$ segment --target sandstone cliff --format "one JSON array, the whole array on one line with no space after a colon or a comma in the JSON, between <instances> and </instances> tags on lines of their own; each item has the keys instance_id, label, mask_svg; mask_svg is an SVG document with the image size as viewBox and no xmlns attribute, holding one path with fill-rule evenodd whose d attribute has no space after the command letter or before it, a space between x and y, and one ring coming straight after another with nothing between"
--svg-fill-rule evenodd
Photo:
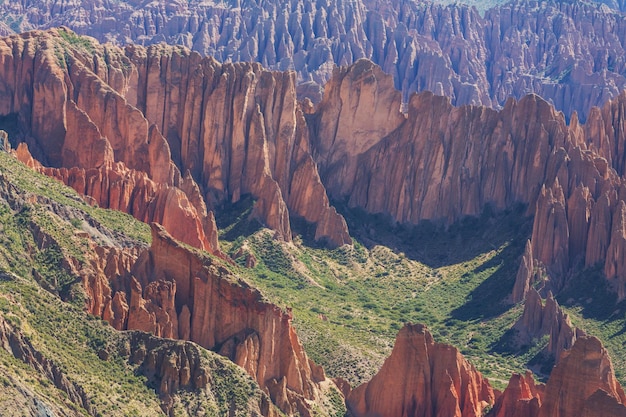
<instances>
[{"instance_id":1,"label":"sandstone cliff","mask_svg":"<svg viewBox=\"0 0 626 417\"><path fill-rule=\"evenodd\" d=\"M538 96L530 95L518 101L510 99L501 111L472 106L453 107L449 99L428 93L415 94L410 99L405 118L398 109L398 93L391 88L389 78L364 61L345 70L337 71L326 87L325 97L315 111L306 115L321 176L331 197L372 213L386 213L396 222L414 224L427 220L449 224L465 216L476 216L488 207L498 210L510 209L520 202L529 206L528 215L534 215L533 233L517 277L512 298L514 302L522 301L530 287L540 281L545 291L559 292L566 284L566 278L571 268L583 262L587 267L602 261L605 274L622 300L625 295L626 271L622 258L625 242L623 200L626 193L621 177L623 150L626 94L622 94L592 114L587 124L580 124L575 116L568 125L563 115ZM367 107L381 110L364 122Z\"/></svg>"},{"instance_id":2,"label":"sandstone cliff","mask_svg":"<svg viewBox=\"0 0 626 417\"><path fill-rule=\"evenodd\" d=\"M626 85L624 52L625 24L618 11L584 2L533 2L521 1L494 6L484 13L463 4L451 5L409 1L342 1L304 2L300 0L255 2L243 0L230 3L173 1L140 3L128 0L115 2L92 0L59 4L51 0L26 0L1 4L0 9L7 22L0 32L21 31L65 25L79 33L97 37L101 42L112 41L118 44L156 44L163 42L182 45L223 62L253 61L275 70L293 70L297 72L301 92L316 100L320 99L320 87L330 78L335 65L349 65L361 58L371 59L393 77L406 102L412 91L430 91L450 97L454 105L473 104L499 108L504 106L509 96L520 98L529 93L540 94L570 117L575 110L583 121L592 107L616 96ZM623 10L623 0L603 0L608 4Z\"/></svg>"},{"instance_id":3,"label":"sandstone cliff","mask_svg":"<svg viewBox=\"0 0 626 417\"><path fill-rule=\"evenodd\" d=\"M0 78L6 87L1 93L0 115L17 123L16 138L27 143L35 159L52 168L45 172L90 195L102 206L126 210L142 220L161 222L178 238L197 247L217 252L217 236L212 214L208 210L228 201L235 202L247 193L257 199L253 214L287 241L291 239L290 213L316 225L315 238L336 247L351 242L344 219L331 207L309 150L308 130L296 98L294 74L265 72L258 64L219 64L214 60L176 47L156 46L147 49L132 45L123 50L110 45L102 45L62 28L45 32L34 32L3 39L0 58L4 63ZM181 222L180 230L171 226Z\"/></svg>"},{"instance_id":4,"label":"sandstone cliff","mask_svg":"<svg viewBox=\"0 0 626 417\"><path fill-rule=\"evenodd\" d=\"M427 329L422 325L407 324L398 334L391 356L387 358L380 371L371 380L352 391L347 400L348 409L355 417L373 415L393 417L410 416L418 416L422 417L437 416L464 417L481 416L486 405L494 403L494 393L489 384L473 366L466 361L456 348L449 345L435 343Z\"/></svg>"},{"instance_id":5,"label":"sandstone cliff","mask_svg":"<svg viewBox=\"0 0 626 417\"><path fill-rule=\"evenodd\" d=\"M582 410L600 402L597 391L602 391L622 406L617 408L622 412L612 415L626 415L626 397L619 383L615 378L612 365L607 352L599 340L593 337L583 337L576 342L570 351L563 354L561 359L552 372L545 388L539 417L561 417L579 415ZM602 409L595 409L595 415L605 415ZM610 405L607 409L616 409ZM587 404L588 400L593 404Z\"/></svg>"},{"instance_id":6,"label":"sandstone cliff","mask_svg":"<svg viewBox=\"0 0 626 417\"><path fill-rule=\"evenodd\" d=\"M119 330L142 330L161 337L193 341L206 348L218 352L246 370L269 395L273 403L286 414L311 415L312 403L320 400L325 389L321 386L333 385L325 376L323 369L309 360L291 324L291 314L266 301L258 291L233 275L209 257L186 247L173 239L162 226L152 223L152 248L137 255L127 251L96 247L97 257L80 271L89 296L89 312L105 319Z\"/></svg>"},{"instance_id":7,"label":"sandstone cliff","mask_svg":"<svg viewBox=\"0 0 626 417\"><path fill-rule=\"evenodd\" d=\"M615 378L612 365L607 352L598 339L581 335L570 349L564 352L551 374L545 386L535 383L529 371L525 376L513 375L506 389L498 399L488 417L548 417L583 416L626 416L626 397L619 383Z\"/></svg>"},{"instance_id":8,"label":"sandstone cliff","mask_svg":"<svg viewBox=\"0 0 626 417\"><path fill-rule=\"evenodd\" d=\"M487 416L492 417L536 417L540 409L545 386L542 384L536 384L531 372L527 371L525 375L513 374L510 379L506 388L501 395L496 401L492 410Z\"/></svg>"}]
</instances>

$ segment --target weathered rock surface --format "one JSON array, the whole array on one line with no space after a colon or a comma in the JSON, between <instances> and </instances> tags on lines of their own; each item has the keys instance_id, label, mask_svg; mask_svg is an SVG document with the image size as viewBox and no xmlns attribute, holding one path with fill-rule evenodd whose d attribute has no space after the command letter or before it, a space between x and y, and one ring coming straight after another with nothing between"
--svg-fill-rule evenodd
<instances>
[{"instance_id":1,"label":"weathered rock surface","mask_svg":"<svg viewBox=\"0 0 626 417\"><path fill-rule=\"evenodd\" d=\"M25 143L21 143L16 150L16 155L20 161L44 174L57 179L71 187L79 193L91 197L88 201L104 208L108 208L125 212L146 223L158 222L171 231L172 235L183 242L218 255L219 247L217 239L217 229L212 212L207 212L204 202L197 193L197 185L194 193L186 193L177 187L157 183L149 178L146 173L126 168L123 162L105 164L97 168L86 169L78 167L66 168L58 168L44 167L32 158ZM194 204L190 201L189 195L198 197L198 203ZM196 185L190 178L187 182Z\"/></svg>"},{"instance_id":2,"label":"weathered rock surface","mask_svg":"<svg viewBox=\"0 0 626 417\"><path fill-rule=\"evenodd\" d=\"M332 384L326 377L323 370L308 359L291 324L291 314L266 301L258 291L231 274L209 257L193 251L173 239L162 226L152 223L152 247L137 257L123 252L100 248L107 262L122 267L105 270L94 268L98 277L107 277L108 285L97 279L88 279L87 282L99 282L97 286L88 289L92 303L90 312L106 319L119 330L143 330L162 337L194 341L205 348L219 352L246 370L269 395L276 406L287 414L311 415L312 402L320 400L322 390L319 383Z\"/></svg>"},{"instance_id":3,"label":"weathered rock surface","mask_svg":"<svg viewBox=\"0 0 626 417\"><path fill-rule=\"evenodd\" d=\"M512 375L506 388L496 402L491 412L486 416L493 417L537 417L541 406L541 401L543 394L545 388L543 384L536 384L531 372L527 371L525 375L515 374Z\"/></svg>"},{"instance_id":4,"label":"weathered rock surface","mask_svg":"<svg viewBox=\"0 0 626 417\"><path fill-rule=\"evenodd\" d=\"M391 356L387 358L380 371L371 380L352 391L347 400L349 412L356 417L373 415L389 417L413 416L426 417L431 416L470 417L482 416L484 407L494 403L494 393L489 384L475 368L464 359L457 349L449 345L435 343L427 329L422 325L407 324L398 334Z\"/></svg>"},{"instance_id":5,"label":"weathered rock surface","mask_svg":"<svg viewBox=\"0 0 626 417\"><path fill-rule=\"evenodd\" d=\"M0 32L20 31L66 25L79 33L94 36L103 42L150 44L164 42L182 45L223 62L254 61L272 69L297 71L301 92L313 98L318 97L320 88L330 77L335 65L349 65L361 58L369 58L395 77L396 88L402 91L405 101L413 91L429 91L450 97L454 105L470 104L503 107L510 95L519 98L529 93L536 93L550 101L569 117L575 110L583 121L593 105L600 105L626 87L624 44L626 25L619 12L590 3L520 1L493 7L482 16L479 11L465 5L444 5L410 1L342 1L304 2L300 0L256 2L245 0L229 3L176 1L139 3L130 0L115 2L100 0L77 1L60 4L51 0L29 0L20 2L5 2L0 9L8 24L0 27ZM624 9L624 0L604 0L613 7Z\"/></svg>"},{"instance_id":6,"label":"weathered rock surface","mask_svg":"<svg viewBox=\"0 0 626 417\"><path fill-rule=\"evenodd\" d=\"M579 415L585 408L589 409L588 401L597 404L602 401L608 409L615 407L609 406L595 394L599 389L620 404L621 415L626 415L626 397L619 383L615 378L613 368L607 352L599 340L593 337L583 337L578 339L570 351L564 353L561 359L552 372L545 388L539 417L561 417ZM596 415L604 415L601 410L596 410Z\"/></svg>"},{"instance_id":7,"label":"weathered rock surface","mask_svg":"<svg viewBox=\"0 0 626 417\"><path fill-rule=\"evenodd\" d=\"M521 203L529 206L528 214L534 214L533 234L519 271L512 299L516 302L522 300L530 287L540 279L545 290L560 291L571 268L583 262L588 266L603 262L604 271L621 298L625 296L626 271L622 256L625 240L622 202L626 193L621 165L625 152L623 148L626 94L621 95L593 112L588 124L580 124L575 117L567 124L562 114L536 95L529 95L518 101L510 99L501 111L472 106L453 107L448 99L428 93L412 95L405 118L393 104L399 99L386 76L365 62L360 62L346 70L337 71L326 87L326 95L316 110L306 115L321 176L331 197L372 213L385 213L397 222L416 224L423 220L451 223L465 216L476 216L488 207L501 211ZM363 121L364 108L378 107L386 109L377 113L389 123Z\"/></svg>"},{"instance_id":8,"label":"weathered rock surface","mask_svg":"<svg viewBox=\"0 0 626 417\"><path fill-rule=\"evenodd\" d=\"M213 358L205 358L198 346L193 343L182 341L165 340L142 332L129 332L126 339L120 345L120 353L128 359L129 363L138 367L137 372L147 377L150 384L156 386L156 390L162 401L162 409L169 414L176 413L178 408L184 408L190 415L201 408L196 408L206 400L213 401L215 395L225 395L218 391L224 388L215 383L215 378L226 378L237 376L235 372L221 364ZM228 412L233 415L241 416L246 415L270 417L278 417L279 413L265 393L249 391L250 397L246 403L231 401ZM183 405L178 397L181 392L191 392L194 396L186 397ZM205 410L205 412L219 412L219 410ZM220 372L224 375L215 375Z\"/></svg>"},{"instance_id":9,"label":"weathered rock surface","mask_svg":"<svg viewBox=\"0 0 626 417\"><path fill-rule=\"evenodd\" d=\"M344 220L330 205L309 150L308 130L296 99L294 73L270 73L256 64L219 64L214 60L178 47L156 46L147 49L132 45L123 50L110 45L101 46L62 28L44 32L35 32L4 39L1 52L4 63L0 78L5 88L0 95L4 99L0 115L15 121L19 127L17 137L27 143L33 156L47 166L62 169L48 172L81 192L88 193L105 207L125 209L141 220L161 222L179 238L192 245L216 252L217 235L211 213L206 210L228 201L235 202L247 193L258 199L253 214L286 240L291 240L290 213L316 225L316 239L326 241L333 247L351 242Z\"/></svg>"},{"instance_id":10,"label":"weathered rock surface","mask_svg":"<svg viewBox=\"0 0 626 417\"><path fill-rule=\"evenodd\" d=\"M540 295L536 290L531 288L528 293L525 302L523 314L513 327L517 332L517 342L521 345L529 345L534 339L538 339L545 335L549 335L550 339L545 352L558 362L563 352L570 349L574 344L577 339L585 335L583 331L573 326L567 314L563 312L549 291L544 305Z\"/></svg>"},{"instance_id":11,"label":"weathered rock surface","mask_svg":"<svg viewBox=\"0 0 626 417\"><path fill-rule=\"evenodd\" d=\"M525 376L513 375L506 389L498 399L488 417L554 417L577 416L626 416L626 397L619 383L615 378L610 358L599 340L594 337L580 336L570 350L564 352L551 374L545 386L535 383L529 371Z\"/></svg>"}]
</instances>

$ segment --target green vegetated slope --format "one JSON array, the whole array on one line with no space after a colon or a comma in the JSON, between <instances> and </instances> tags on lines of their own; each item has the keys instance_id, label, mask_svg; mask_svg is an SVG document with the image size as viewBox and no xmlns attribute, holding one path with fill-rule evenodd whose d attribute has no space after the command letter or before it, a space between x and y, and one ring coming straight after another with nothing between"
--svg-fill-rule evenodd
<instances>
[{"instance_id":1,"label":"green vegetated slope","mask_svg":"<svg viewBox=\"0 0 626 417\"><path fill-rule=\"evenodd\" d=\"M446 229L429 223L415 227L391 226L387 219L340 207L354 238L354 246L330 250L315 246L308 237L311 232L305 223L293 227L302 234L292 243L277 242L270 231L249 218L253 201L248 200L223 210L229 214L218 217L223 249L234 257L240 266L239 272L259 287L276 303L293 308L297 330L309 355L324 367L329 375L347 378L353 385L366 381L377 371L392 347L395 335L404 322L419 322L428 325L437 341L453 344L497 387L502 388L513 372L523 371L530 366L539 372L543 364L540 352L549 340L544 338L520 350L511 348L511 327L523 312L523 306L508 303L524 246L531 233L532 222L521 208L498 214L486 212L479 218L467 218ZM574 316L574 322L590 333L603 338L608 346L618 371L624 366L624 340L605 331L607 323L582 311ZM624 317L623 312L606 319L616 328L623 329ZM256 257L256 267L245 268L247 253Z\"/></svg>"},{"instance_id":2,"label":"green vegetated slope","mask_svg":"<svg viewBox=\"0 0 626 417\"><path fill-rule=\"evenodd\" d=\"M182 390L167 399L171 415L225 415L232 412L240 416L250 415L250 406L259 404L263 394L256 383L243 370L224 358L189 342L166 341L136 332L118 332L101 320L84 312L84 293L80 279L69 272L63 263L70 258L82 262L89 249L87 235L101 244L146 246L150 238L149 226L121 213L88 206L74 191L51 179L32 171L4 152L0 152L0 410L2 415L60 415L147 416L164 415L161 405L164 398L159 396L159 378L137 359L135 344L150 344L154 350L165 349L167 355L173 355L182 350L197 357L201 367L210 374L208 385L202 391Z\"/></svg>"}]
</instances>

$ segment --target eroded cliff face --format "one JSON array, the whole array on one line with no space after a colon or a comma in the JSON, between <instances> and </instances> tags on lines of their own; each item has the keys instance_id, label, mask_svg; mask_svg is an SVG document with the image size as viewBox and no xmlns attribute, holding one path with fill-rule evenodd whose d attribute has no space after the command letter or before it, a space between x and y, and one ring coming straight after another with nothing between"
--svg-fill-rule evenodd
<instances>
[{"instance_id":1,"label":"eroded cliff face","mask_svg":"<svg viewBox=\"0 0 626 417\"><path fill-rule=\"evenodd\" d=\"M546 384L536 384L528 371L525 376L513 375L506 389L496 402L488 416L529 417L598 416L626 416L626 398L623 390L615 377L611 361L606 350L596 337L580 336L569 350L563 352L559 361L553 370Z\"/></svg>"},{"instance_id":2,"label":"eroded cliff face","mask_svg":"<svg viewBox=\"0 0 626 417\"><path fill-rule=\"evenodd\" d=\"M599 390L603 391L622 405L622 416L626 411L626 397L619 383L615 378L613 368L607 352L599 340L593 337L583 337L576 342L570 351L564 353L560 361L552 372L546 385L539 417L561 417L575 415L585 408L587 401ZM604 415L601 410L597 410L599 415Z\"/></svg>"},{"instance_id":3,"label":"eroded cliff face","mask_svg":"<svg viewBox=\"0 0 626 417\"><path fill-rule=\"evenodd\" d=\"M626 271L621 254L625 246L623 202L626 191L621 177L624 135L624 110L626 95L622 94L592 114L587 124L580 124L575 116L568 125L562 115L537 95L529 95L518 101L510 99L501 111L472 106L453 107L447 98L426 93L412 95L405 116L398 109L398 92L391 88L390 79L370 64L361 61L351 67L337 71L326 87L325 96L318 108L306 115L321 176L331 197L372 213L387 213L396 222L414 224L427 220L449 224L465 216L477 216L488 207L501 211L521 203L529 206L528 215L534 215L533 232L519 271L512 298L515 303L523 300L530 287L540 281L543 297L549 289L555 293L563 289L569 270L582 262L588 267L602 261L605 273L621 299L625 296ZM368 119L371 108L378 110Z\"/></svg>"},{"instance_id":4,"label":"eroded cliff face","mask_svg":"<svg viewBox=\"0 0 626 417\"><path fill-rule=\"evenodd\" d=\"M288 415L311 416L313 403L319 402L326 387L335 385L326 378L323 369L309 360L291 324L292 314L266 301L261 293L233 275L209 257L184 246L172 238L162 226L152 223L152 244L149 250L141 252L97 247L95 258L82 268L81 273L89 296L88 307L90 313L100 316L118 330L142 330L160 337L193 341L206 348L218 352L246 370L268 394L275 405Z\"/></svg>"},{"instance_id":5,"label":"eroded cliff face","mask_svg":"<svg viewBox=\"0 0 626 417\"><path fill-rule=\"evenodd\" d=\"M253 214L285 240L291 240L290 213L316 225L316 239L337 246L351 242L344 220L331 206L309 151L308 129L296 100L294 73L269 73L256 64L221 64L181 48L156 46L146 49L134 45L123 50L109 45L102 46L63 28L46 32L34 32L3 39L0 78L3 83L1 116L17 125L13 137L27 143L34 158L51 168L44 172L93 197L102 206L125 210L141 220L161 222L178 238L194 246L217 253L217 235L212 214L207 210L228 201L237 202L244 194L252 194L257 201ZM181 229L172 226L181 222Z\"/></svg>"},{"instance_id":6,"label":"eroded cliff face","mask_svg":"<svg viewBox=\"0 0 626 417\"><path fill-rule=\"evenodd\" d=\"M352 391L347 400L348 409L354 417L374 415L389 417L412 416L427 417L431 416L472 417L482 416L483 410L486 406L494 403L494 392L487 381L453 346L435 343L431 335L424 326L407 324L398 334L392 353L386 360L381 369L371 380Z\"/></svg>"},{"instance_id":7,"label":"eroded cliff face","mask_svg":"<svg viewBox=\"0 0 626 417\"><path fill-rule=\"evenodd\" d=\"M395 85L407 101L413 91L430 91L450 97L454 105L471 104L502 108L509 96L520 98L529 93L537 93L552 103L569 117L575 110L584 121L592 108L617 95L626 85L624 51L626 25L618 12L592 3L517 2L495 6L483 14L467 5L447 5L408 1L342 1L304 2L300 0L256 2L245 0L228 3L175 1L140 3L128 0L115 2L95 0L58 3L51 0L27 0L3 4L0 9L10 25L0 26L0 32L46 29L54 25L66 25L79 33L94 36L102 42L113 40L118 44L156 44L163 42L182 45L223 62L253 61L275 70L294 69L297 73L301 92L316 101L320 99L320 87L331 77L334 65L351 65L361 58L371 59L394 77ZM604 0L608 4L623 10L623 1Z\"/></svg>"}]
</instances>

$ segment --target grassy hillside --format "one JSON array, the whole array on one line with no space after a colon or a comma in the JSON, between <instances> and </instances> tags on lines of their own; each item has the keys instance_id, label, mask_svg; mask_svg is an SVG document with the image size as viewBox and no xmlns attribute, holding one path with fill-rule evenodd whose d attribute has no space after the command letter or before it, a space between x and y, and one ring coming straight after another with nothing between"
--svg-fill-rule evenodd
<instances>
[{"instance_id":1,"label":"grassy hillside","mask_svg":"<svg viewBox=\"0 0 626 417\"><path fill-rule=\"evenodd\" d=\"M139 416L164 415L162 405L166 399L171 415L249 415L265 395L246 373L226 359L189 342L151 340L151 346L174 355L181 349L199 356L200 365L210 376L208 386L200 391L181 390L167 399L159 395L159 376L148 372L133 354L132 340L143 340L132 332L118 332L99 319L84 312L84 291L79 277L73 275L67 265L69 258L80 263L90 250L89 240L106 245L131 246L147 246L150 238L149 226L121 213L88 206L76 193L56 181L35 173L4 152L0 152L0 346L0 405L3 415L50 415Z\"/></svg>"}]
</instances>

